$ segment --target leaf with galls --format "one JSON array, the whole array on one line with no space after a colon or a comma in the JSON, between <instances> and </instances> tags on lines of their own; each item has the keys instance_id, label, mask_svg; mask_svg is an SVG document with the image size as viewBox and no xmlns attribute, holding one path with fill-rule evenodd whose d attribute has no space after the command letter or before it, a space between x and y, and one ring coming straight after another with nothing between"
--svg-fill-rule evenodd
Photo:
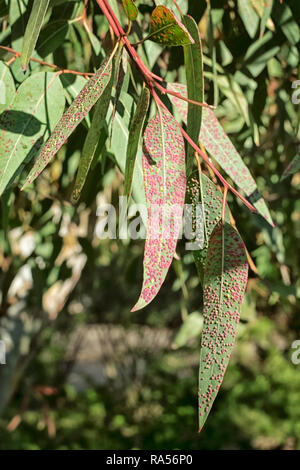
<instances>
[{"instance_id":1,"label":"leaf with galls","mask_svg":"<svg viewBox=\"0 0 300 470\"><path fill-rule=\"evenodd\" d=\"M230 224L220 222L215 228L210 239L204 275L203 301L204 305L203 313L204 323L201 341L200 367L199 374L199 431L201 430L207 418L220 387L232 352L240 316L240 310L248 278L248 266L244 243L235 229Z\"/></svg>"},{"instance_id":2,"label":"leaf with galls","mask_svg":"<svg viewBox=\"0 0 300 470\"><path fill-rule=\"evenodd\" d=\"M163 283L174 256L181 228L186 186L185 165L185 153L184 142L179 127L173 116L166 109L159 109L158 114L148 122L144 137L143 158L144 181L148 215L147 234L145 245L143 285L139 300L132 311L138 310L149 304L158 293Z\"/></svg>"}]
</instances>

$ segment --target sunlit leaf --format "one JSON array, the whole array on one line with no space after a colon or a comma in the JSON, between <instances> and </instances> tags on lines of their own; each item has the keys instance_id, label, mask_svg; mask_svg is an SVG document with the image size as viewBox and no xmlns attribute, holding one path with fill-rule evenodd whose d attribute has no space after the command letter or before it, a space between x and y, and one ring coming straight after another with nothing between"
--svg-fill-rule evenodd
<instances>
[{"instance_id":1,"label":"sunlit leaf","mask_svg":"<svg viewBox=\"0 0 300 470\"><path fill-rule=\"evenodd\" d=\"M138 147L144 124L149 105L150 99L150 90L145 86L137 104L137 107L129 131L129 135L127 148L125 173L124 194L128 197L130 196L132 184L133 175L135 163Z\"/></svg>"},{"instance_id":2,"label":"sunlit leaf","mask_svg":"<svg viewBox=\"0 0 300 470\"><path fill-rule=\"evenodd\" d=\"M243 22L246 29L250 37L253 38L256 34L258 28L259 22L259 18L251 3L251 0L238 0L238 10Z\"/></svg>"},{"instance_id":3,"label":"sunlit leaf","mask_svg":"<svg viewBox=\"0 0 300 470\"><path fill-rule=\"evenodd\" d=\"M26 26L28 21L30 9L28 8L29 0L10 0L9 5L9 22L11 27L12 37L12 46L15 50L20 51L22 47L24 34L25 34Z\"/></svg>"},{"instance_id":4,"label":"sunlit leaf","mask_svg":"<svg viewBox=\"0 0 300 470\"><path fill-rule=\"evenodd\" d=\"M87 177L88 172L94 158L99 141L102 129L105 123L105 120L107 113L111 96L113 81L113 71L112 71L110 80L104 91L96 104L91 124L83 146L82 152L73 192L73 199L76 200L80 197L81 192Z\"/></svg>"},{"instance_id":5,"label":"sunlit leaf","mask_svg":"<svg viewBox=\"0 0 300 470\"><path fill-rule=\"evenodd\" d=\"M177 242L181 229L186 184L185 171L185 157L184 142L179 128L173 116L166 110L160 109L158 114L149 121L144 137L143 158L144 180L148 214L147 236L145 245L143 285L139 300L132 311L138 310L149 304L158 293L170 267L176 248Z\"/></svg>"},{"instance_id":6,"label":"sunlit leaf","mask_svg":"<svg viewBox=\"0 0 300 470\"><path fill-rule=\"evenodd\" d=\"M248 272L248 267L244 244L235 229L228 224L219 223L215 228L210 239L206 266L204 274L204 289L203 296L204 308L203 312L204 322L201 343L201 348L199 378L199 431L203 427L222 382L234 344L240 316L240 310L247 282Z\"/></svg>"},{"instance_id":7,"label":"sunlit leaf","mask_svg":"<svg viewBox=\"0 0 300 470\"><path fill-rule=\"evenodd\" d=\"M125 174L126 160L126 152L129 136L129 126L134 114L135 106L133 98L126 92L122 91L117 107L114 121L109 149L115 157L115 161L123 174ZM145 197L142 162L142 149L139 145L137 153L132 184L132 196L135 202L141 204L145 205ZM110 104L107 122L110 126L113 110L113 105L111 102Z\"/></svg>"},{"instance_id":8,"label":"sunlit leaf","mask_svg":"<svg viewBox=\"0 0 300 470\"><path fill-rule=\"evenodd\" d=\"M260 36L263 36L265 29L266 25L271 31L275 31L275 26L271 18L271 14L273 6L273 0L263 0L264 6L262 10L261 20L260 31Z\"/></svg>"},{"instance_id":9,"label":"sunlit leaf","mask_svg":"<svg viewBox=\"0 0 300 470\"><path fill-rule=\"evenodd\" d=\"M273 226L273 223L269 211L265 202L257 190L257 186L249 170L222 127L214 113L210 108L203 108L202 113L202 121L200 137L200 141L211 155L226 172L239 188L243 190L250 201L261 215ZM184 121L186 122L187 116L187 105L184 101L170 95L171 100L180 112ZM177 91L186 97L186 87L183 85L173 84L168 86L174 91Z\"/></svg>"},{"instance_id":10,"label":"sunlit leaf","mask_svg":"<svg viewBox=\"0 0 300 470\"><path fill-rule=\"evenodd\" d=\"M192 44L194 43L193 39L185 27L176 17L172 11L165 7L160 5L153 10L151 18L150 27L150 32L149 37L153 41L166 46L176 46Z\"/></svg>"},{"instance_id":11,"label":"sunlit leaf","mask_svg":"<svg viewBox=\"0 0 300 470\"><path fill-rule=\"evenodd\" d=\"M133 0L122 0L122 3L126 14L129 20L133 21L136 20L136 19L138 15L138 9L134 3Z\"/></svg>"},{"instance_id":12,"label":"sunlit leaf","mask_svg":"<svg viewBox=\"0 0 300 470\"><path fill-rule=\"evenodd\" d=\"M0 194L2 194L9 182L24 161L28 161L37 154L43 142L49 135L62 115L65 104L64 92L61 83L57 74L40 72L31 76L21 84L9 109L2 113L0 120Z\"/></svg>"},{"instance_id":13,"label":"sunlit leaf","mask_svg":"<svg viewBox=\"0 0 300 470\"><path fill-rule=\"evenodd\" d=\"M198 336L201 332L203 325L203 317L198 312L194 312L189 314L186 319L183 323L178 332L174 340L174 347L179 348L185 346L189 340Z\"/></svg>"},{"instance_id":14,"label":"sunlit leaf","mask_svg":"<svg viewBox=\"0 0 300 470\"><path fill-rule=\"evenodd\" d=\"M36 43L41 29L43 24L44 18L49 4L49 0L34 0L31 11L28 23L27 24L23 40L21 55L21 60L22 68L26 69L30 58L35 48Z\"/></svg>"},{"instance_id":15,"label":"sunlit leaf","mask_svg":"<svg viewBox=\"0 0 300 470\"><path fill-rule=\"evenodd\" d=\"M49 139L42 149L34 165L27 178L27 181L25 185L34 181L55 155L78 125L85 117L95 103L100 97L104 91L110 80L112 71L112 55L111 57L106 58L103 64L93 77L88 81L74 101L62 117L55 128Z\"/></svg>"},{"instance_id":16,"label":"sunlit leaf","mask_svg":"<svg viewBox=\"0 0 300 470\"><path fill-rule=\"evenodd\" d=\"M14 81L9 68L2 62L0 62L0 114L4 109L8 108L14 97L15 93L15 86Z\"/></svg>"},{"instance_id":17,"label":"sunlit leaf","mask_svg":"<svg viewBox=\"0 0 300 470\"><path fill-rule=\"evenodd\" d=\"M204 90L203 70L202 47L201 40L198 27L195 21L192 17L185 15L183 19L184 24L194 40L194 44L189 45L184 47L185 68L186 72L187 91L187 95L189 99L202 103ZM197 142L200 132L202 117L202 107L190 103L188 104L187 123L187 132L194 142ZM187 161L187 169L188 175L194 161L194 149L190 146L188 146Z\"/></svg>"}]
</instances>

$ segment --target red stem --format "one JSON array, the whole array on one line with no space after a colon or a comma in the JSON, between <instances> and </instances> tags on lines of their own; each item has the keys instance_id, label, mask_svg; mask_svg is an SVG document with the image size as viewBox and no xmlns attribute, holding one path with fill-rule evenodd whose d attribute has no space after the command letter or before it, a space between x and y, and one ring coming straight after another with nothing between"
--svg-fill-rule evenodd
<instances>
[{"instance_id":1,"label":"red stem","mask_svg":"<svg viewBox=\"0 0 300 470\"><path fill-rule=\"evenodd\" d=\"M151 91L152 95L158 106L162 107L168 111L167 108L158 96L153 87L162 88L164 93L169 92L154 81L152 72L150 72L142 61L129 41L124 31L118 21L113 11L106 0L96 0L99 6L102 10L114 32L117 38L120 39L126 48L129 54L140 70ZM216 168L207 156L193 141L182 127L178 123L178 125L183 136L186 140L201 157L212 170L219 179L225 188L237 196L248 208L251 212L258 213L254 206L250 203L234 188L230 185Z\"/></svg>"},{"instance_id":2,"label":"red stem","mask_svg":"<svg viewBox=\"0 0 300 470\"><path fill-rule=\"evenodd\" d=\"M219 179L225 188L235 194L239 198L241 199L243 203L247 206L250 211L254 213L258 213L257 212L256 208L250 203L234 188L229 184L221 174L215 167L208 157L194 142L182 127L178 124L180 130L183 136L186 140L201 157L212 170ZM158 96L154 90L152 90L152 94L158 106L163 107L168 113L169 111L168 109Z\"/></svg>"}]
</instances>

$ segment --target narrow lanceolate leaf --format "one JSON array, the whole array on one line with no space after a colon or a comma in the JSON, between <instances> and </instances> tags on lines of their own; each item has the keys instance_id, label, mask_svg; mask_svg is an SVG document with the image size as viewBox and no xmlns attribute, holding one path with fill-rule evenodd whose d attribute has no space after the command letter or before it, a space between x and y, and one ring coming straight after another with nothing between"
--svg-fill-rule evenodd
<instances>
[{"instance_id":1,"label":"narrow lanceolate leaf","mask_svg":"<svg viewBox=\"0 0 300 470\"><path fill-rule=\"evenodd\" d=\"M104 91L100 97L95 107L93 118L83 146L82 154L80 159L79 166L72 196L75 201L79 198L90 168L92 162L95 156L101 133L104 124L108 109L111 96L113 81L113 73L112 71L110 80Z\"/></svg>"},{"instance_id":2,"label":"narrow lanceolate leaf","mask_svg":"<svg viewBox=\"0 0 300 470\"><path fill-rule=\"evenodd\" d=\"M125 178L124 189L124 194L129 198L131 192L134 169L137 152L140 139L149 105L150 99L150 91L146 86L143 90L138 102L134 117L130 126L126 158Z\"/></svg>"},{"instance_id":3,"label":"narrow lanceolate leaf","mask_svg":"<svg viewBox=\"0 0 300 470\"><path fill-rule=\"evenodd\" d=\"M275 26L272 19L271 20L271 15L273 7L273 0L264 0L263 4L264 3L262 11L261 19L260 32L260 36L262 37L264 33L266 25L271 31L275 31Z\"/></svg>"},{"instance_id":4,"label":"narrow lanceolate leaf","mask_svg":"<svg viewBox=\"0 0 300 470\"><path fill-rule=\"evenodd\" d=\"M10 181L20 169L21 165L36 156L43 142L54 128L57 122L61 117L64 111L65 101L64 93L62 85L57 74L40 72L31 76L20 85L14 99L9 108L1 114L0 123L0 194L2 194Z\"/></svg>"},{"instance_id":5,"label":"narrow lanceolate leaf","mask_svg":"<svg viewBox=\"0 0 300 470\"><path fill-rule=\"evenodd\" d=\"M28 23L27 24L23 41L22 49L21 54L21 59L22 69L26 70L30 58L32 54L36 44L44 19L50 0L34 0Z\"/></svg>"},{"instance_id":6,"label":"narrow lanceolate leaf","mask_svg":"<svg viewBox=\"0 0 300 470\"><path fill-rule=\"evenodd\" d=\"M210 108L202 108L202 122L201 127L200 140L206 149L240 189L244 191L249 200L263 217L273 226L272 219L267 206L263 198L258 191L256 183L249 170L222 127L214 113ZM172 102L180 112L183 119L186 123L187 117L187 104L183 101L175 97L169 96ZM181 93L184 97L187 94L185 85L172 84L169 86L171 90Z\"/></svg>"},{"instance_id":7,"label":"narrow lanceolate leaf","mask_svg":"<svg viewBox=\"0 0 300 470\"><path fill-rule=\"evenodd\" d=\"M252 5L250 0L238 0L238 11L241 18L248 33L251 38L255 38L254 37L258 28L259 22L259 18L257 14Z\"/></svg>"},{"instance_id":8,"label":"narrow lanceolate leaf","mask_svg":"<svg viewBox=\"0 0 300 470\"><path fill-rule=\"evenodd\" d=\"M111 124L110 139L111 140L114 125L114 121L117 107L122 90L124 82L125 77L127 72L127 53L123 47L120 47L117 52L115 59L115 94L113 102L113 108Z\"/></svg>"},{"instance_id":9,"label":"narrow lanceolate leaf","mask_svg":"<svg viewBox=\"0 0 300 470\"><path fill-rule=\"evenodd\" d=\"M187 188L187 202L191 210L192 228L195 237L190 246L201 282L203 283L204 270L206 262L209 241L212 233L216 225L221 221L222 215L222 211L223 195L209 178L195 170L188 179ZM226 222L230 222L229 210L226 203L225 218Z\"/></svg>"},{"instance_id":10,"label":"narrow lanceolate leaf","mask_svg":"<svg viewBox=\"0 0 300 470\"><path fill-rule=\"evenodd\" d=\"M192 17L185 15L183 19L184 24L194 40L194 44L189 45L184 47L184 53L187 87L187 94L189 99L202 103L203 101L203 86L204 82L203 77L203 70L202 47L201 40L198 27L195 21ZM197 142L200 134L202 115L202 107L188 103L187 128L187 132L194 142ZM192 147L188 145L187 162L187 172L190 173L194 159L194 151Z\"/></svg>"},{"instance_id":11,"label":"narrow lanceolate leaf","mask_svg":"<svg viewBox=\"0 0 300 470\"><path fill-rule=\"evenodd\" d=\"M148 216L147 233L144 256L144 270L142 291L139 299L132 311L138 310L149 304L158 293L166 276L174 255L181 228L186 186L185 169L185 155L184 142L178 124L170 113L164 109L160 109L157 115L149 121L144 137L143 159L144 179Z\"/></svg>"},{"instance_id":12,"label":"narrow lanceolate leaf","mask_svg":"<svg viewBox=\"0 0 300 470\"><path fill-rule=\"evenodd\" d=\"M138 9L134 3L133 0L122 0L124 10L129 20L132 21L136 20L136 19L138 15Z\"/></svg>"},{"instance_id":13,"label":"narrow lanceolate leaf","mask_svg":"<svg viewBox=\"0 0 300 470\"><path fill-rule=\"evenodd\" d=\"M15 93L15 86L13 78L9 68L2 62L0 62L0 114L4 109L8 108L12 101L14 97Z\"/></svg>"},{"instance_id":14,"label":"narrow lanceolate leaf","mask_svg":"<svg viewBox=\"0 0 300 470\"><path fill-rule=\"evenodd\" d=\"M248 274L248 267L244 244L235 229L228 224L219 223L215 228L210 239L204 277L204 287L203 296L204 308L203 313L204 323L201 341L201 348L199 378L199 431L201 430L207 418L222 382L234 344L240 316L240 310L246 286Z\"/></svg>"},{"instance_id":15,"label":"narrow lanceolate leaf","mask_svg":"<svg viewBox=\"0 0 300 470\"><path fill-rule=\"evenodd\" d=\"M126 92L123 89L118 103L113 126L111 140L109 143L108 151L115 157L115 161L123 174L125 174L126 162L126 153L129 137L129 127L133 117L135 104L133 98ZM145 195L142 162L142 149L140 145L138 148L135 165L132 186L132 196L136 204L146 205ZM108 125L110 125L112 116L113 106L111 101L107 118Z\"/></svg>"},{"instance_id":16,"label":"narrow lanceolate leaf","mask_svg":"<svg viewBox=\"0 0 300 470\"><path fill-rule=\"evenodd\" d=\"M26 27L29 17L29 13L30 9L29 6L30 0L11 0L8 2L9 8L9 21L11 28L12 46L16 51L20 51L22 47L23 39L25 33Z\"/></svg>"},{"instance_id":17,"label":"narrow lanceolate leaf","mask_svg":"<svg viewBox=\"0 0 300 470\"><path fill-rule=\"evenodd\" d=\"M96 73L86 84L58 123L49 139L42 149L38 158L28 176L25 185L33 182L52 159L68 138L79 124L85 117L95 103L100 97L104 91L110 80L112 69L112 55L106 59L100 68Z\"/></svg>"},{"instance_id":18,"label":"narrow lanceolate leaf","mask_svg":"<svg viewBox=\"0 0 300 470\"><path fill-rule=\"evenodd\" d=\"M194 42L190 34L186 28L176 17L173 12L164 6L160 5L153 10L151 18L149 39L160 44L167 46L181 46L195 43Z\"/></svg>"},{"instance_id":19,"label":"narrow lanceolate leaf","mask_svg":"<svg viewBox=\"0 0 300 470\"><path fill-rule=\"evenodd\" d=\"M281 181L297 172L299 172L300 170L300 155L298 154L297 154L284 171L281 178Z\"/></svg>"}]
</instances>

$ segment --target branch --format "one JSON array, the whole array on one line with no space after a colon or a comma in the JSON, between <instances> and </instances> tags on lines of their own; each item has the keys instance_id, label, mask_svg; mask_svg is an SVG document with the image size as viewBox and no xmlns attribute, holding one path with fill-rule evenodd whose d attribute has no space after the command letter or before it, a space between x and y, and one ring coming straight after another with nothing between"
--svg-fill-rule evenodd
<instances>
[{"instance_id":1,"label":"branch","mask_svg":"<svg viewBox=\"0 0 300 470\"><path fill-rule=\"evenodd\" d=\"M125 33L117 19L107 0L96 0L107 19L117 38L120 38L129 54L142 74L146 83L149 87L153 97L159 107L162 107L168 111L167 108L158 96L153 87L162 88L165 93L165 88L155 82L153 76L142 61L128 39ZM235 188L230 185L216 168L207 156L190 137L182 127L178 124L183 137L201 157L212 170L227 190L229 190L239 198L248 208L252 213L258 213L254 206L245 199Z\"/></svg>"}]
</instances>

